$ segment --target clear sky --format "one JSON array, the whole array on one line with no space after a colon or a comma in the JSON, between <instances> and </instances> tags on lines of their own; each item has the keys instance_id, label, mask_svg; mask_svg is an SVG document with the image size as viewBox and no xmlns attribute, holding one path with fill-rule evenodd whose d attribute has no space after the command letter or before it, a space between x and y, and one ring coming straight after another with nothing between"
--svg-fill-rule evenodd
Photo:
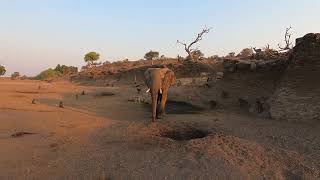
<instances>
[{"instance_id":1,"label":"clear sky","mask_svg":"<svg viewBox=\"0 0 320 180\"><path fill-rule=\"evenodd\" d=\"M166 56L175 57L179 54L185 55L181 47L175 43L177 39L188 42L192 40L199 31L206 25L214 28L199 45L206 56L210 56L215 54L224 55L232 51L238 52L245 47L262 47L268 43L275 48L279 42L283 42L283 34L286 27L291 25L293 29L293 38L299 37L309 32L320 32L320 0L314 0L198 0L70 0L0 0L0 65L6 66L9 75L15 71L29 75L34 75L45 69L52 67L59 63L68 65L81 66L85 64L83 60L84 54L89 51L96 51L101 54L101 62L106 60L113 61L127 59L134 60L142 58L146 52L152 49L158 51Z\"/></svg>"}]
</instances>

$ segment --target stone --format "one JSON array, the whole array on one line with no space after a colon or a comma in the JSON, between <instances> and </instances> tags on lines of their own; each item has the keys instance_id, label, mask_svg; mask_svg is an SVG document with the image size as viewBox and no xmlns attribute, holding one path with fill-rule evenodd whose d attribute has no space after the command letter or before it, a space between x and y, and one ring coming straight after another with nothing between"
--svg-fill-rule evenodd
<instances>
[{"instance_id":1,"label":"stone","mask_svg":"<svg viewBox=\"0 0 320 180\"><path fill-rule=\"evenodd\" d=\"M224 73L222 72L217 72L216 75L216 79L218 80L223 79L224 75Z\"/></svg>"},{"instance_id":2,"label":"stone","mask_svg":"<svg viewBox=\"0 0 320 180\"><path fill-rule=\"evenodd\" d=\"M252 71L256 71L257 67L256 63L252 62L250 64L250 70Z\"/></svg>"},{"instance_id":3,"label":"stone","mask_svg":"<svg viewBox=\"0 0 320 180\"><path fill-rule=\"evenodd\" d=\"M236 70L236 65L238 62L238 60L230 59L224 59L223 64L224 69L229 72L235 72Z\"/></svg>"},{"instance_id":4,"label":"stone","mask_svg":"<svg viewBox=\"0 0 320 180\"><path fill-rule=\"evenodd\" d=\"M251 67L251 63L247 61L238 61L240 62L236 64L237 71L238 70L249 70Z\"/></svg>"}]
</instances>

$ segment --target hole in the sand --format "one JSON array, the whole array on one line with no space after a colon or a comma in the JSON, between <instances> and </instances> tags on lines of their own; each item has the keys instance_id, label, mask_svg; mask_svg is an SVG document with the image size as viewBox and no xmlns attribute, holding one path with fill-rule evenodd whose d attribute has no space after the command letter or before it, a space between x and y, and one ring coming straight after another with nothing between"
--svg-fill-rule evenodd
<instances>
[{"instance_id":1,"label":"hole in the sand","mask_svg":"<svg viewBox=\"0 0 320 180\"><path fill-rule=\"evenodd\" d=\"M167 101L166 108L166 114L196 114L204 110L204 108L198 107L189 103L181 101ZM144 107L150 109L151 107L151 105L149 104L144 104Z\"/></svg>"},{"instance_id":2,"label":"hole in the sand","mask_svg":"<svg viewBox=\"0 0 320 180\"><path fill-rule=\"evenodd\" d=\"M203 111L204 109L200 107L198 107L189 103L181 101L167 101L166 109L166 113L169 114L195 114L199 112L199 111Z\"/></svg>"},{"instance_id":3,"label":"hole in the sand","mask_svg":"<svg viewBox=\"0 0 320 180\"><path fill-rule=\"evenodd\" d=\"M12 138L16 138L21 137L25 135L32 135L37 133L26 132L22 131L18 132L16 132L11 135Z\"/></svg>"},{"instance_id":4,"label":"hole in the sand","mask_svg":"<svg viewBox=\"0 0 320 180\"><path fill-rule=\"evenodd\" d=\"M116 95L112 92L101 92L94 95L97 97L102 97L108 96L112 96Z\"/></svg>"},{"instance_id":5,"label":"hole in the sand","mask_svg":"<svg viewBox=\"0 0 320 180\"><path fill-rule=\"evenodd\" d=\"M168 130L160 133L160 136L163 137L169 138L178 141L186 141L194 139L198 139L207 137L210 133L209 131L201 130L202 129L190 128L183 128L185 129Z\"/></svg>"}]
</instances>

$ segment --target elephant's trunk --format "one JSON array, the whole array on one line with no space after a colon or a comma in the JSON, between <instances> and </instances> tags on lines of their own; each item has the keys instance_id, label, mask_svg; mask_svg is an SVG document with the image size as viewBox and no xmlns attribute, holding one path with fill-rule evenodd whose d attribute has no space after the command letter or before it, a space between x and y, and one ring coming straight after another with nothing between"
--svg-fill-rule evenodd
<instances>
[{"instance_id":1,"label":"elephant's trunk","mask_svg":"<svg viewBox=\"0 0 320 180\"><path fill-rule=\"evenodd\" d=\"M151 89L152 105L152 121L155 122L157 114L157 103L158 105L157 99L158 101L158 96L159 88L154 87Z\"/></svg>"}]
</instances>

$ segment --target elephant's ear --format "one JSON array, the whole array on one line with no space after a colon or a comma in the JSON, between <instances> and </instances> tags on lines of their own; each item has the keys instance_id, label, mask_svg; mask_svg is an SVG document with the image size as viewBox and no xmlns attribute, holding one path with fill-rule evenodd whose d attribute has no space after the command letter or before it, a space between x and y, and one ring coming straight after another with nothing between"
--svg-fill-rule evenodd
<instances>
[{"instance_id":1,"label":"elephant's ear","mask_svg":"<svg viewBox=\"0 0 320 180\"><path fill-rule=\"evenodd\" d=\"M145 73L145 83L150 89L151 83L151 71L149 68Z\"/></svg>"},{"instance_id":2,"label":"elephant's ear","mask_svg":"<svg viewBox=\"0 0 320 180\"><path fill-rule=\"evenodd\" d=\"M176 80L176 78L174 72L172 70L168 70L165 75L164 81L165 83L169 83L170 86L174 85Z\"/></svg>"}]
</instances>

